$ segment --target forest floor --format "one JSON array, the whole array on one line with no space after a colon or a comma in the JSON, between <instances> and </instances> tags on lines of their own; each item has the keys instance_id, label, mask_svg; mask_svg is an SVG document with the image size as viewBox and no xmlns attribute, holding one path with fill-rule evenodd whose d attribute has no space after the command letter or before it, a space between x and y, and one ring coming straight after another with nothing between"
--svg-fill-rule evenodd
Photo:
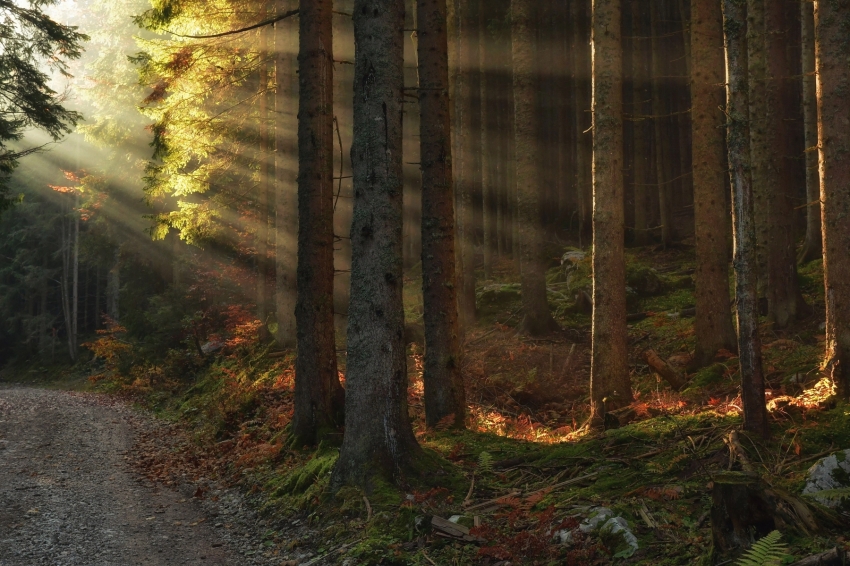
<instances>
[{"instance_id":1,"label":"forest floor","mask_svg":"<svg viewBox=\"0 0 850 566\"><path fill-rule=\"evenodd\" d=\"M125 400L146 406L169 424L137 434L132 468L165 489L199 485L191 495L205 505L216 504L213 488L245 492L262 518L262 556L277 565L398 565L640 564L645 565L732 564L735 560L712 550L712 485L728 471L751 467L770 488L799 496L809 467L822 456L850 447L850 408L831 399L831 385L818 370L823 343L821 314L813 315L780 332L762 320L772 438L766 441L740 433L740 445L730 451L730 433L741 428L738 362L733 352L721 352L713 364L694 372L688 369L694 345L692 248L644 249L628 252L629 362L635 401L602 431L587 429L590 338L589 306L582 295L590 290L590 256L578 250L555 251L548 279L550 307L563 330L538 340L515 334L521 296L513 263L503 260L478 287L478 323L466 336L463 365L470 409L466 431L425 430L422 400L422 346L416 340L421 312L421 276L412 268L405 279L405 309L410 332L409 403L418 442L441 462L426 478L409 477L401 488L377 484L367 494L351 488L330 495L327 484L338 451L331 441L309 451L288 445L286 429L292 412L293 358L264 345L245 343L220 351L215 359L183 365L174 373L161 366L138 367L126 376L115 368L83 368L95 375L89 387L120 393ZM784 564L847 543L850 515L825 512L807 500L819 522L818 529L777 524L786 545ZM801 288L814 313L824 312L820 261L800 268ZM676 392L648 367L643 353L652 349L687 382ZM592 528L602 517L609 529ZM204 487L214 480L221 488Z\"/></svg>"}]
</instances>

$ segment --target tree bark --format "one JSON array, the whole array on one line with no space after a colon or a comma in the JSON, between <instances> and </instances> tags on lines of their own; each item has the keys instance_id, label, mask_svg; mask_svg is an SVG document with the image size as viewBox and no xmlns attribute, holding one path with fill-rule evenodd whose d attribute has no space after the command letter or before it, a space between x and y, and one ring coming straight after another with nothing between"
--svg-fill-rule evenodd
<instances>
[{"instance_id":1,"label":"tree bark","mask_svg":"<svg viewBox=\"0 0 850 566\"><path fill-rule=\"evenodd\" d=\"M662 243L665 247L670 245L673 239L672 203L670 201L672 175L668 174L668 169L673 161L669 150L670 146L668 142L669 132L665 133L663 126L665 121L664 115L669 107L664 105L664 100L668 98L662 84L664 71L661 60L662 49L661 32L659 22L662 3L654 2L649 6L651 23L650 30L651 38L652 76L652 121L656 145L655 158L656 174Z\"/></svg>"},{"instance_id":2,"label":"tree bark","mask_svg":"<svg viewBox=\"0 0 850 566\"><path fill-rule=\"evenodd\" d=\"M369 488L373 476L377 474L397 481L406 469L410 468L421 451L413 434L407 408L407 376L402 297L402 117L404 0L355 0L353 16L356 48L354 96L354 140L351 152L354 178L354 207L351 231L352 253L351 296L349 312L345 435L331 483L336 488L346 484Z\"/></svg>"},{"instance_id":3,"label":"tree bark","mask_svg":"<svg viewBox=\"0 0 850 566\"><path fill-rule=\"evenodd\" d=\"M850 90L850 74L847 70L847 62L850 57L850 46L847 39L847 31L850 27L850 0L816 0L814 17L815 21L818 116L819 165L821 194L825 291L826 303L826 348L824 366L837 385L839 397L850 399L850 291L850 167L850 107L846 101Z\"/></svg>"},{"instance_id":4,"label":"tree bark","mask_svg":"<svg viewBox=\"0 0 850 566\"><path fill-rule=\"evenodd\" d=\"M482 245L484 265L484 279L490 279L492 275L496 225L496 195L494 169L497 145L493 99L494 75L493 71L495 60L494 53L495 41L488 29L489 16L492 12L490 5L482 3L479 12L480 47L479 51L481 132L480 144L481 164L481 181L483 224L483 236Z\"/></svg>"},{"instance_id":5,"label":"tree bark","mask_svg":"<svg viewBox=\"0 0 850 566\"><path fill-rule=\"evenodd\" d=\"M572 0L570 8L571 18L574 22L574 43L576 47L572 54L572 64L575 74L575 83L573 87L576 93L575 116L577 136L576 147L576 184L579 207L579 243L581 247L592 232L592 212L593 208L592 197L592 135L590 131L592 125L591 102L591 69L589 63L591 56L588 46L588 15L590 11L590 0Z\"/></svg>"},{"instance_id":6,"label":"tree bark","mask_svg":"<svg viewBox=\"0 0 850 566\"><path fill-rule=\"evenodd\" d=\"M756 241L753 204L753 191L749 175L750 155L749 148L747 63L746 0L722 0L727 76L727 150L732 188L733 218L735 239L736 307L738 330L738 342L745 429L767 437L769 432L765 402L761 347L758 322Z\"/></svg>"},{"instance_id":7,"label":"tree bark","mask_svg":"<svg viewBox=\"0 0 850 566\"><path fill-rule=\"evenodd\" d=\"M535 78L537 66L536 60L537 54L533 12L535 3L530 0L511 0L513 87L515 99L514 117L516 162L517 218L519 237L518 243L521 268L521 284L523 319L520 325L520 331L530 335L541 335L558 328L549 310L542 254L543 243L540 208L542 189L538 158L536 99L537 82Z\"/></svg>"},{"instance_id":8,"label":"tree bark","mask_svg":"<svg viewBox=\"0 0 850 566\"><path fill-rule=\"evenodd\" d=\"M647 214L647 190L650 184L651 161L650 143L652 135L648 116L652 113L650 78L650 62L646 48L645 40L636 40L636 48L632 50L633 87L634 141L633 155L634 171L634 245L643 246L649 242L649 226ZM633 35L637 38L645 37L650 33L646 21L647 10L641 3L633 0Z\"/></svg>"},{"instance_id":9,"label":"tree bark","mask_svg":"<svg viewBox=\"0 0 850 566\"><path fill-rule=\"evenodd\" d=\"M474 325L476 320L475 281L475 224L474 195L477 190L478 176L477 166L480 161L480 109L476 103L479 98L480 89L479 56L479 0L465 0L460 6L460 58L459 129L461 140L459 163L460 167L459 176L459 225L458 236L460 240L461 261L459 307L462 326L465 332Z\"/></svg>"},{"instance_id":10,"label":"tree bark","mask_svg":"<svg viewBox=\"0 0 850 566\"><path fill-rule=\"evenodd\" d=\"M299 81L298 148L299 162L298 185L298 211L299 215L296 320L297 330L297 352L295 372L295 409L292 424L292 435L297 445L315 445L341 425L344 395L337 372L333 298L334 282L334 245L333 222L334 192L334 166L332 0L301 0L299 16Z\"/></svg>"},{"instance_id":11,"label":"tree bark","mask_svg":"<svg viewBox=\"0 0 850 566\"><path fill-rule=\"evenodd\" d=\"M787 43L791 41L784 2L765 0L765 53L766 57L765 98L765 145L770 148L765 161L765 181L769 196L767 200L768 210L768 294L769 318L777 328L785 328L799 317L798 306L804 304L798 285L795 236L797 215L794 209L794 194L796 181L792 156L795 152L793 133L789 127L794 94L791 79L792 72L787 53Z\"/></svg>"},{"instance_id":12,"label":"tree bark","mask_svg":"<svg viewBox=\"0 0 850 566\"><path fill-rule=\"evenodd\" d=\"M602 424L606 413L629 404L633 399L627 363L626 294L624 243L623 159L621 5L620 0L593 0L592 10L593 154L593 288L591 398L592 422Z\"/></svg>"},{"instance_id":13,"label":"tree bark","mask_svg":"<svg viewBox=\"0 0 850 566\"><path fill-rule=\"evenodd\" d=\"M107 314L113 321L118 322L120 319L119 297L120 289L120 271L121 267L120 258L120 251L116 249L114 253L114 262L107 275Z\"/></svg>"},{"instance_id":14,"label":"tree bark","mask_svg":"<svg viewBox=\"0 0 850 566\"><path fill-rule=\"evenodd\" d=\"M460 370L460 349L455 264L454 213L451 148L451 127L449 105L449 79L447 45L446 0L418 0L418 42L420 89L420 128L422 187L422 258L425 343L424 373L426 426L434 427L450 418L457 429L465 426L466 403L463 380Z\"/></svg>"},{"instance_id":15,"label":"tree bark","mask_svg":"<svg viewBox=\"0 0 850 566\"><path fill-rule=\"evenodd\" d=\"M269 126L269 83L268 38L269 30L261 28L259 32L259 49L263 60L259 68L259 102L258 106L259 122L259 146L258 150L259 168L259 190L257 211L256 254L257 273L256 296L257 317L260 322L260 339L265 342L268 337L267 323L269 306L267 296L269 270L268 266L269 254L269 204L271 188L270 152L271 148Z\"/></svg>"},{"instance_id":16,"label":"tree bark","mask_svg":"<svg viewBox=\"0 0 850 566\"><path fill-rule=\"evenodd\" d=\"M804 125L806 204L806 238L798 260L805 263L821 258L822 252L820 185L818 166L818 117L815 66L814 6L812 2L801 2L802 81L802 106Z\"/></svg>"},{"instance_id":17,"label":"tree bark","mask_svg":"<svg viewBox=\"0 0 850 566\"><path fill-rule=\"evenodd\" d=\"M730 310L728 235L730 226L725 194L728 187L725 171L727 167L723 127L725 119L722 109L724 98L725 65L723 50L723 34L722 13L716 0L691 0L691 44L694 57L691 76L693 165L695 233L697 263L695 279L697 316L695 322L696 344L694 364L698 368L707 365L720 349L736 350L736 337Z\"/></svg>"},{"instance_id":18,"label":"tree bark","mask_svg":"<svg viewBox=\"0 0 850 566\"><path fill-rule=\"evenodd\" d=\"M750 176L753 195L754 218L756 235L757 291L759 295L767 293L768 277L768 243L769 235L768 190L765 174L768 154L771 150L768 146L765 131L766 108L765 97L766 60L764 34L764 0L747 0L746 20L749 101L750 161Z\"/></svg>"}]
</instances>

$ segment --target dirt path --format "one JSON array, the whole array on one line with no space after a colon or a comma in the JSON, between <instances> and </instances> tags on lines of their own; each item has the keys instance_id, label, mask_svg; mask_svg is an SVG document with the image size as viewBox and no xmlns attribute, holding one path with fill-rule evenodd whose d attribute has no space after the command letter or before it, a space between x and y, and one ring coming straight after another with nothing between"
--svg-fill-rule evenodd
<instances>
[{"instance_id":1,"label":"dirt path","mask_svg":"<svg viewBox=\"0 0 850 566\"><path fill-rule=\"evenodd\" d=\"M234 518L227 516L228 508L220 512L184 493L155 486L141 479L126 463L123 455L133 448L134 432L147 418L103 396L0 386L0 566L61 565L82 566L280 564L261 555L262 543L252 532L238 533Z\"/></svg>"}]
</instances>

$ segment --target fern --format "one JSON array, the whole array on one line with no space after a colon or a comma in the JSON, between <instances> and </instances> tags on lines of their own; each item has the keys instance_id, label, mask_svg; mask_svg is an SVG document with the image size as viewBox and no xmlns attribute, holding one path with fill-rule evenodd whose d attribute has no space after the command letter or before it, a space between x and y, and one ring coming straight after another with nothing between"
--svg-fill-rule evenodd
<instances>
[{"instance_id":1,"label":"fern","mask_svg":"<svg viewBox=\"0 0 850 566\"><path fill-rule=\"evenodd\" d=\"M770 533L756 542L736 563L736 566L779 566L786 555L786 545L779 542L782 533L775 530Z\"/></svg>"},{"instance_id":2,"label":"fern","mask_svg":"<svg viewBox=\"0 0 850 566\"><path fill-rule=\"evenodd\" d=\"M491 454L486 451L482 451L479 455L478 460L478 466L481 473L488 473L492 471L493 467L493 458Z\"/></svg>"},{"instance_id":3,"label":"fern","mask_svg":"<svg viewBox=\"0 0 850 566\"><path fill-rule=\"evenodd\" d=\"M831 506L839 506L846 502L850 502L850 487L844 487L840 488L823 490L803 495L816 500L824 504Z\"/></svg>"}]
</instances>

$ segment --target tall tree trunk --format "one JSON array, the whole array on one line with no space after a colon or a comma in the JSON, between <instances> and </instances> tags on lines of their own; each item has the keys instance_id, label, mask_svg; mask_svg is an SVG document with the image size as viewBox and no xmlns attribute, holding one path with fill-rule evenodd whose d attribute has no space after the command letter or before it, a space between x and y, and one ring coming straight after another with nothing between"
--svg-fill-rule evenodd
<instances>
[{"instance_id":1,"label":"tall tree trunk","mask_svg":"<svg viewBox=\"0 0 850 566\"><path fill-rule=\"evenodd\" d=\"M298 26L297 19L289 18L276 23L274 28L276 57L275 64L276 91L275 96L275 121L274 126L275 148L274 164L275 172L275 304L277 328L276 339L278 345L287 348L295 348L297 340L295 312L296 304L296 286L298 217L297 186L298 152L296 134L298 130L297 115L297 88L295 51ZM276 13L284 13L296 7L295 0L278 0Z\"/></svg>"},{"instance_id":2,"label":"tall tree trunk","mask_svg":"<svg viewBox=\"0 0 850 566\"><path fill-rule=\"evenodd\" d=\"M351 229L352 251L351 296L349 311L345 435L332 479L334 487L351 484L366 488L375 473L397 480L413 463L420 451L408 416L406 350L403 340L404 318L402 299L402 117L404 0L355 0L353 19L356 45L354 99L354 143L351 151L355 190L353 220Z\"/></svg>"},{"instance_id":3,"label":"tall tree trunk","mask_svg":"<svg viewBox=\"0 0 850 566\"><path fill-rule=\"evenodd\" d=\"M259 333L261 341L265 342L268 337L268 330L266 326L268 317L268 301L267 297L268 279L269 233L269 193L271 188L270 169L270 151L271 147L269 131L269 86L268 37L269 31L265 28L261 28L259 32L260 37L259 48L263 60L259 68L259 103L258 107L259 121L259 190L257 212L256 251L257 276L256 297L257 317L261 324Z\"/></svg>"},{"instance_id":4,"label":"tall tree trunk","mask_svg":"<svg viewBox=\"0 0 850 566\"><path fill-rule=\"evenodd\" d=\"M787 53L787 43L791 41L784 2L765 0L765 49L766 59L765 104L765 144L771 148L766 160L765 181L769 191L768 206L768 294L769 318L777 328L784 328L798 318L798 308L804 305L798 282L796 256L796 225L797 216L794 206L796 183L792 156L795 152L793 132L789 126L794 95L791 79L792 72Z\"/></svg>"},{"instance_id":5,"label":"tall tree trunk","mask_svg":"<svg viewBox=\"0 0 850 566\"><path fill-rule=\"evenodd\" d=\"M572 56L572 64L575 74L575 83L573 87L576 93L575 118L577 135L575 160L576 164L576 183L579 206L579 245L584 245L592 231L592 142L592 135L590 131L592 123L591 106L591 72L590 63L591 55L588 46L588 17L590 0L572 0L570 8L571 18L574 22L574 48Z\"/></svg>"},{"instance_id":6,"label":"tall tree trunk","mask_svg":"<svg viewBox=\"0 0 850 566\"><path fill-rule=\"evenodd\" d=\"M513 87L515 98L515 117L517 209L517 219L519 234L519 252L521 260L521 287L523 312L524 316L520 326L522 332L532 335L541 335L556 329L557 325L551 315L547 300L547 293L542 253L543 242L540 209L542 186L538 160L536 90L535 72L537 68L536 58L537 54L533 11L535 3L530 0L511 0Z\"/></svg>"},{"instance_id":7,"label":"tall tree trunk","mask_svg":"<svg viewBox=\"0 0 850 566\"><path fill-rule=\"evenodd\" d=\"M313 445L342 424L344 395L337 371L333 300L334 282L334 235L333 231L334 181L333 67L332 0L301 0L299 16L299 94L298 139L299 150L298 197L298 212L299 216L296 321L298 332L295 380L295 409L292 424L292 433L297 445Z\"/></svg>"},{"instance_id":8,"label":"tall tree trunk","mask_svg":"<svg viewBox=\"0 0 850 566\"><path fill-rule=\"evenodd\" d=\"M495 60L494 54L495 42L488 28L489 17L492 13L491 4L483 3L479 10L480 47L479 52L481 127L480 150L481 158L481 181L483 224L483 238L482 245L484 264L484 279L492 278L494 244L496 224L495 220L496 204L495 198L497 193L495 186L494 165L497 148L493 89L494 75L493 71Z\"/></svg>"},{"instance_id":9,"label":"tall tree trunk","mask_svg":"<svg viewBox=\"0 0 850 566\"><path fill-rule=\"evenodd\" d=\"M78 189L75 193L75 204L73 212L74 216L73 254L72 263L73 261L71 320L71 335L69 338L72 360L76 361L78 357L79 301L79 266L80 244L80 194Z\"/></svg>"},{"instance_id":10,"label":"tall tree trunk","mask_svg":"<svg viewBox=\"0 0 850 566\"><path fill-rule=\"evenodd\" d=\"M603 425L606 412L629 404L633 400L627 362L626 287L624 245L624 206L622 97L623 69L621 43L621 0L593 0L592 16L593 146L593 287L591 393L592 422Z\"/></svg>"},{"instance_id":11,"label":"tall tree trunk","mask_svg":"<svg viewBox=\"0 0 850 566\"><path fill-rule=\"evenodd\" d=\"M750 107L748 99L747 69L746 0L722 0L727 76L727 145L730 175L732 187L733 217L735 239L736 307L738 330L738 341L745 429L767 437L769 433L765 400L761 347L758 322L756 238L753 205L753 190L750 178L750 134L748 126L748 111Z\"/></svg>"},{"instance_id":12,"label":"tall tree trunk","mask_svg":"<svg viewBox=\"0 0 850 566\"><path fill-rule=\"evenodd\" d=\"M464 427L466 410L465 391L459 363L461 355L455 274L454 206L451 149L451 128L448 91L449 85L446 16L446 0L418 0L418 42L420 89L420 129L422 184L422 259L425 338L426 347L424 364L425 410L427 426L434 427L450 418L458 429Z\"/></svg>"},{"instance_id":13,"label":"tall tree trunk","mask_svg":"<svg viewBox=\"0 0 850 566\"><path fill-rule=\"evenodd\" d=\"M837 386L839 397L850 399L850 297L850 164L850 129L850 109L847 98L850 88L850 75L847 68L850 52L847 33L850 28L850 0L816 0L814 16L815 23L818 106L818 135L820 183L821 188L823 244L826 307L826 348L824 366L831 374Z\"/></svg>"},{"instance_id":14,"label":"tall tree trunk","mask_svg":"<svg viewBox=\"0 0 850 566\"><path fill-rule=\"evenodd\" d=\"M107 274L107 313L108 317L117 323L120 319L120 306L119 302L120 286L120 271L121 267L120 258L120 250L116 249L114 253L114 257L113 264Z\"/></svg>"},{"instance_id":15,"label":"tall tree trunk","mask_svg":"<svg viewBox=\"0 0 850 566\"><path fill-rule=\"evenodd\" d=\"M765 130L766 124L765 89L766 67L764 15L764 0L747 0L746 4L747 64L749 97L750 165L756 237L757 281L757 294L767 294L768 276L768 245L769 233L768 188L766 177L767 158L771 149L768 145Z\"/></svg>"},{"instance_id":16,"label":"tall tree trunk","mask_svg":"<svg viewBox=\"0 0 850 566\"><path fill-rule=\"evenodd\" d=\"M466 0L461 4L460 31L460 65L461 69L459 103L459 133L461 140L459 166L460 164L459 225L458 236L460 240L461 261L459 307L462 326L465 332L472 327L476 320L475 287L475 228L474 195L477 190L477 164L480 159L480 109L476 103L480 89L479 76L479 0Z\"/></svg>"},{"instance_id":17,"label":"tall tree trunk","mask_svg":"<svg viewBox=\"0 0 850 566\"><path fill-rule=\"evenodd\" d=\"M666 173L672 161L667 140L670 133L664 131L663 125L666 120L663 116L667 113L667 108L664 104L668 88L664 88L664 70L661 60L662 51L661 46L667 43L661 41L660 11L662 7L661 2L652 2L649 7L651 23L650 30L651 38L652 68L652 120L656 145L655 161L661 229L661 242L666 246L671 244L673 239L672 205L670 198L672 176Z\"/></svg>"},{"instance_id":18,"label":"tall tree trunk","mask_svg":"<svg viewBox=\"0 0 850 566\"><path fill-rule=\"evenodd\" d=\"M700 367L709 364L720 349L736 350L736 339L730 309L728 240L729 218L725 194L728 186L725 175L728 162L725 153L723 126L727 120L722 111L724 99L725 64L723 52L723 35L722 12L716 0L691 0L691 44L694 57L691 75L693 165L695 232L697 264L696 278L696 300L697 316L695 320L696 342L694 365Z\"/></svg>"},{"instance_id":19,"label":"tall tree trunk","mask_svg":"<svg viewBox=\"0 0 850 566\"><path fill-rule=\"evenodd\" d=\"M806 238L798 260L803 264L819 258L822 254L821 209L820 194L820 182L818 166L818 101L816 88L815 61L814 4L810 2L800 2L801 14L802 72L802 106L804 125L806 203Z\"/></svg>"},{"instance_id":20,"label":"tall tree trunk","mask_svg":"<svg viewBox=\"0 0 850 566\"><path fill-rule=\"evenodd\" d=\"M652 123L648 117L652 112L650 80L650 60L646 47L646 40L636 39L635 43L636 47L632 51L632 65L634 80L633 84L634 143L634 245L643 246L649 242L649 225L647 213L647 190L650 185L651 158L650 145L652 135L650 127ZM637 38L643 38L650 34L649 27L646 23L648 11L642 2L633 0L633 35Z\"/></svg>"}]
</instances>

